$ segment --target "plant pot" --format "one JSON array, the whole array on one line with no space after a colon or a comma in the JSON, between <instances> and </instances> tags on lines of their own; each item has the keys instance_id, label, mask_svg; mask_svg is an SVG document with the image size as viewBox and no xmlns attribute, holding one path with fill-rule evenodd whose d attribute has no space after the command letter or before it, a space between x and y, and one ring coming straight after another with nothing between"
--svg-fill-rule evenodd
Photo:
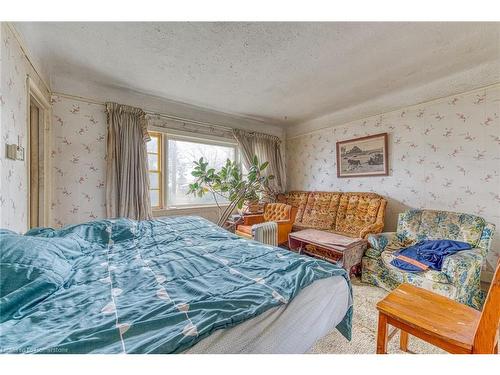
<instances>
[{"instance_id":1,"label":"plant pot","mask_svg":"<svg viewBox=\"0 0 500 375\"><path fill-rule=\"evenodd\" d=\"M262 212L262 205L258 202L260 201L251 201L246 203L246 213L253 214Z\"/></svg>"}]
</instances>

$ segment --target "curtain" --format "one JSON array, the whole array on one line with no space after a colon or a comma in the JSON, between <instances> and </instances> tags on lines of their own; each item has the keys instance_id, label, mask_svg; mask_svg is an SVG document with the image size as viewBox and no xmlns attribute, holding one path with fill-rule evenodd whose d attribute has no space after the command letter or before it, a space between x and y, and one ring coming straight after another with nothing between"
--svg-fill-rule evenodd
<instances>
[{"instance_id":1,"label":"curtain","mask_svg":"<svg viewBox=\"0 0 500 375\"><path fill-rule=\"evenodd\" d=\"M139 220L150 219L152 215L149 193L149 185L146 143L149 139L145 114L141 109L114 103L106 103L107 122L106 183L106 209L108 218L125 217Z\"/></svg>"},{"instance_id":2,"label":"curtain","mask_svg":"<svg viewBox=\"0 0 500 375\"><path fill-rule=\"evenodd\" d=\"M284 193L286 189L286 177L284 161L281 150L281 140L277 137L263 133L249 132L239 129L234 129L233 134L239 144L242 155L242 160L246 168L250 167L253 156L256 155L261 163L267 161L269 164L265 171L265 175L275 175L274 179L270 181L270 188L272 194Z\"/></svg>"}]
</instances>

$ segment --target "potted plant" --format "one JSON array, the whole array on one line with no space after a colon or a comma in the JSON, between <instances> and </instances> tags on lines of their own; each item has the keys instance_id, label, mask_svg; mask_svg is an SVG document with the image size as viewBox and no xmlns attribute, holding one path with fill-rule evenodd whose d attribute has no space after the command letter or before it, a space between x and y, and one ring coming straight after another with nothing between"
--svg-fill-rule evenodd
<instances>
[{"instance_id":1,"label":"potted plant","mask_svg":"<svg viewBox=\"0 0 500 375\"><path fill-rule=\"evenodd\" d=\"M260 199L258 195L256 194L249 194L249 195L244 202L244 207L243 207L245 212L251 214L260 212L261 208Z\"/></svg>"},{"instance_id":2,"label":"potted plant","mask_svg":"<svg viewBox=\"0 0 500 375\"><path fill-rule=\"evenodd\" d=\"M196 181L189 185L189 189L188 193L201 197L207 194L212 194L219 211L218 220L217 224L222 227L226 221L235 209L240 209L245 205L249 206L258 202L267 195L269 188L269 181L275 177L271 175L266 176L262 173L268 166L268 162L260 163L256 155L254 156L249 169L247 175L243 176L241 169L237 163L228 159L223 167L217 171L213 168L209 167L208 163L202 158L193 162L195 166L191 174L196 177Z\"/></svg>"}]
</instances>

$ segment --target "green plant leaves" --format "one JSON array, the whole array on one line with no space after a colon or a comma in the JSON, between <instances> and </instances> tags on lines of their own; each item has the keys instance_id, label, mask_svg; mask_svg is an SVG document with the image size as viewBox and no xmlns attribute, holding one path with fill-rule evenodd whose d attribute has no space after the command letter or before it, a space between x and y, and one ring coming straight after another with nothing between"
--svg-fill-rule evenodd
<instances>
[{"instance_id":1,"label":"green plant leaves","mask_svg":"<svg viewBox=\"0 0 500 375\"><path fill-rule=\"evenodd\" d=\"M274 179L273 175L265 176L261 173L269 166L268 162L259 163L258 157L254 155L246 177L244 177L240 168L237 163L227 159L224 165L218 171L214 168L210 167L203 157L198 160L193 162L194 167L190 175L196 178L194 183L189 184L189 188L188 193L202 198L207 193L222 197L229 201L230 205L224 208L220 206L216 200L220 212L219 225L223 225L227 218L235 208L241 209L246 201L259 201L266 192L270 180Z\"/></svg>"}]
</instances>

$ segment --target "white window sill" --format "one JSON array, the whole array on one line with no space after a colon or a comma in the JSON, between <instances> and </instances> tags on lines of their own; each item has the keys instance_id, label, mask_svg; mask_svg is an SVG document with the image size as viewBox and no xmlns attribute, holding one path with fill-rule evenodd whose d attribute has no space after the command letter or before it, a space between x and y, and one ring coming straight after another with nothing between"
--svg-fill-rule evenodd
<instances>
[{"instance_id":1,"label":"white window sill","mask_svg":"<svg viewBox=\"0 0 500 375\"><path fill-rule=\"evenodd\" d=\"M173 211L192 210L204 209L209 208L207 209L213 208L217 208L219 207L215 204L206 204L208 205L203 205L183 206L179 206L163 208L154 208L152 209L153 213L158 212L156 213L163 212ZM229 204L221 204L220 207L225 207L229 206Z\"/></svg>"}]
</instances>

